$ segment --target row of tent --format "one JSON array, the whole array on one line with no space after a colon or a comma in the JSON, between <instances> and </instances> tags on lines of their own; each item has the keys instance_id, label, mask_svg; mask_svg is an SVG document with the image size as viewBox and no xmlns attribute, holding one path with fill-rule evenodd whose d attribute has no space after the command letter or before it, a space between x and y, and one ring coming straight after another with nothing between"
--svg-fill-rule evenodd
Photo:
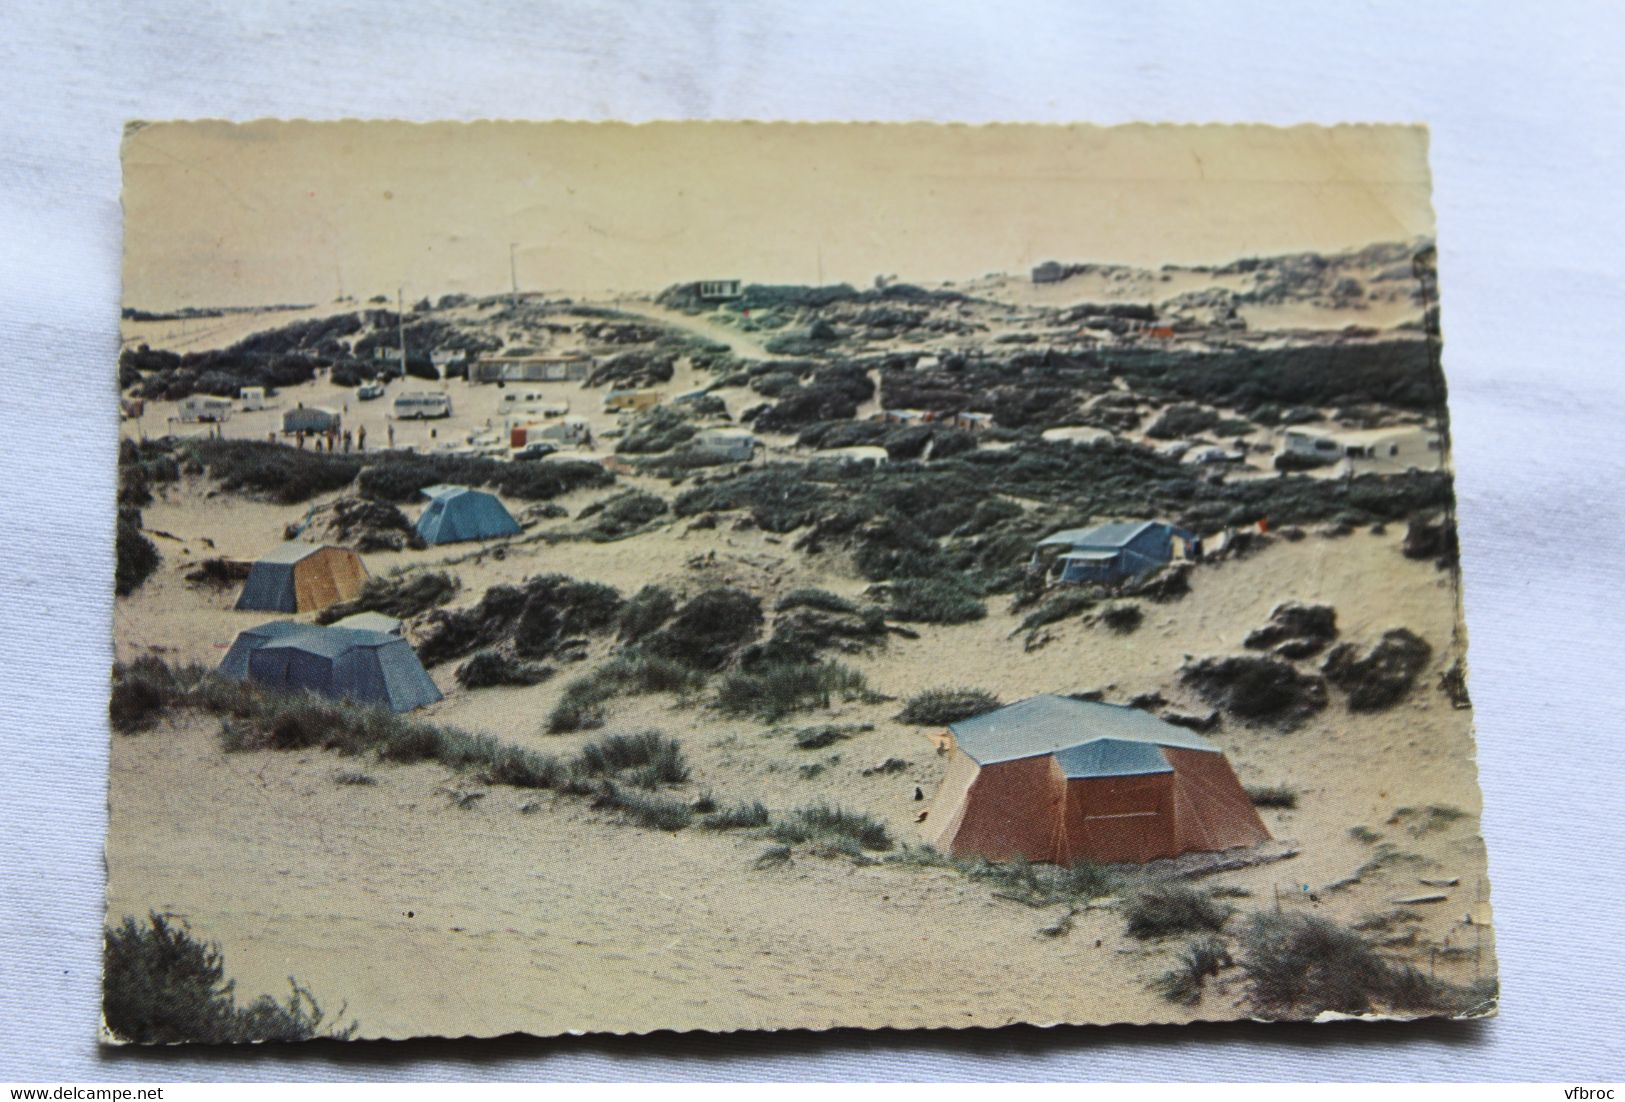
<instances>
[{"instance_id":1,"label":"row of tent","mask_svg":"<svg viewBox=\"0 0 1625 1102\"><path fill-rule=\"evenodd\" d=\"M1270 835L1221 749L1209 740L1135 708L1044 694L948 726L941 745L951 756L947 775L927 816L931 843L947 853L999 861L1016 859L1070 865L1083 861L1140 863L1187 853L1256 845ZM443 699L395 619L364 612L326 627L277 620L240 633L219 668L223 676L406 712ZM290 612L312 611L358 595L367 574L359 556L345 548L288 543L254 564L236 608ZM1172 542L1194 538L1172 526L1144 523L1058 533L1043 542L1093 554L1089 566L1129 577L1168 560ZM429 544L514 535L521 529L494 495L455 486L433 486L424 491L429 500L417 529Z\"/></svg>"},{"instance_id":2,"label":"row of tent","mask_svg":"<svg viewBox=\"0 0 1625 1102\"><path fill-rule=\"evenodd\" d=\"M346 548L289 541L253 562L235 609L294 613L316 611L358 596L368 574L359 554ZM416 524L417 535L430 545L507 537L521 533L521 527L495 495L459 486L435 485L422 491L429 501Z\"/></svg>"}]
</instances>

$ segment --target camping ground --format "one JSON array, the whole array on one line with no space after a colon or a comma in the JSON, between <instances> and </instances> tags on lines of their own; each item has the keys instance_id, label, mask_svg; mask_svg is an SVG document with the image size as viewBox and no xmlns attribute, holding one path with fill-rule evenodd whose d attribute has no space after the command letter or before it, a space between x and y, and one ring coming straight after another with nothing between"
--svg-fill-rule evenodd
<instances>
[{"instance_id":1,"label":"camping ground","mask_svg":"<svg viewBox=\"0 0 1625 1102\"><path fill-rule=\"evenodd\" d=\"M108 922L165 913L220 950L242 997L286 991L290 973L364 1037L1129 1021L1488 1013L1494 1008L1494 944L1474 761L1446 447L1423 469L1277 463L1286 426L1447 428L1423 241L1304 260L1295 256L1212 270L1079 272L1053 285L995 275L961 285L745 289L742 300L703 304L683 285L650 294L453 297L408 312L352 304L221 327L166 350L163 322L130 322L120 382L145 408L121 424L121 539L108 852ZM945 696L1006 705L1048 693L1086 696L1199 726L1249 792L1271 841L1210 857L1062 869L931 851L929 809L947 771ZM274 615L236 610L242 569L289 537L357 548L372 580L356 600L291 619L370 610L396 617L444 699L385 723L359 708L207 686L235 637ZM1043 536L1108 520L1164 519L1202 536L1206 553L1112 588L1048 584L1028 566ZM587 381L488 385L408 375L365 403L354 387L389 362L372 355L403 329L412 347L585 352L598 365ZM413 537L425 487L450 482L492 491L523 530L502 538L433 545ZM522 387L589 419L593 441L536 461L508 457L504 395ZM174 421L182 397L275 375L271 407L208 426ZM295 404L338 408L367 450L269 438ZM1247 639L1292 604L1332 609L1335 628L1287 653ZM393 397L418 389L449 393L455 413L439 422L392 422ZM693 443L704 429L747 425L757 441L751 460L722 462ZM655 391L653 410L612 414L603 397L619 385ZM1105 435L1076 445L1043 434L1086 426ZM855 447L879 449L884 462L843 459ZM1208 446L1235 458L1185 462Z\"/></svg>"}]
</instances>

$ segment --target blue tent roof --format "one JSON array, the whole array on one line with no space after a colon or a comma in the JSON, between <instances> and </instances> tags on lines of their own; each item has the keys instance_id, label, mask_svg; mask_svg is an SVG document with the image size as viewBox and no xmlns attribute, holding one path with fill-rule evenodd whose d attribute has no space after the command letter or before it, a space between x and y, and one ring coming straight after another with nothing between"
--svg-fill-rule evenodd
<instances>
[{"instance_id":1,"label":"blue tent roof","mask_svg":"<svg viewBox=\"0 0 1625 1102\"><path fill-rule=\"evenodd\" d=\"M417 533L428 545L496 538L518 534L523 530L494 494L458 486L436 485L422 491L430 500L416 526Z\"/></svg>"},{"instance_id":2,"label":"blue tent roof","mask_svg":"<svg viewBox=\"0 0 1625 1102\"><path fill-rule=\"evenodd\" d=\"M1111 739L1100 739L1055 752L1055 758L1063 773L1068 779L1154 774L1174 771L1159 746L1149 743Z\"/></svg>"},{"instance_id":3,"label":"blue tent roof","mask_svg":"<svg viewBox=\"0 0 1625 1102\"><path fill-rule=\"evenodd\" d=\"M291 621L274 621L240 633L217 670L223 675L240 680L247 679L274 688L301 689L358 703L380 705L401 713L440 700L442 696L405 638L381 632L307 625Z\"/></svg>"},{"instance_id":4,"label":"blue tent roof","mask_svg":"<svg viewBox=\"0 0 1625 1102\"><path fill-rule=\"evenodd\" d=\"M1086 529L1070 529L1056 533L1039 542L1041 547L1057 545L1093 549L1110 549L1123 547L1143 531L1160 522L1150 521L1136 522L1117 522L1100 525Z\"/></svg>"},{"instance_id":5,"label":"blue tent roof","mask_svg":"<svg viewBox=\"0 0 1625 1102\"><path fill-rule=\"evenodd\" d=\"M1168 723L1141 709L1045 694L949 726L957 746L981 766L1053 753L1068 777L1103 776L1166 771L1167 763L1157 748L1164 746L1219 753L1220 747L1186 729Z\"/></svg>"},{"instance_id":6,"label":"blue tent roof","mask_svg":"<svg viewBox=\"0 0 1625 1102\"><path fill-rule=\"evenodd\" d=\"M1186 540L1195 538L1193 533L1160 521L1112 522L1085 529L1070 529L1057 532L1040 541L1038 546L1067 546L1075 549L1109 551L1123 548L1148 529L1157 527L1166 528L1172 534Z\"/></svg>"}]
</instances>

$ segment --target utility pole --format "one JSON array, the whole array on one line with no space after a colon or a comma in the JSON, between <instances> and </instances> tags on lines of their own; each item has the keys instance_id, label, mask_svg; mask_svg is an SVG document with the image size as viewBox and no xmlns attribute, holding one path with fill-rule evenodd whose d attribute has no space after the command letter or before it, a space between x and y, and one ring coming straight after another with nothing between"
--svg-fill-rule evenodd
<instances>
[{"instance_id":1,"label":"utility pole","mask_svg":"<svg viewBox=\"0 0 1625 1102\"><path fill-rule=\"evenodd\" d=\"M510 242L510 269L512 301L516 304L518 291L515 252L517 243Z\"/></svg>"},{"instance_id":2,"label":"utility pole","mask_svg":"<svg viewBox=\"0 0 1625 1102\"><path fill-rule=\"evenodd\" d=\"M398 287L397 301L398 331L401 376L404 381L407 373L407 353L404 332L404 297L403 288Z\"/></svg>"}]
</instances>

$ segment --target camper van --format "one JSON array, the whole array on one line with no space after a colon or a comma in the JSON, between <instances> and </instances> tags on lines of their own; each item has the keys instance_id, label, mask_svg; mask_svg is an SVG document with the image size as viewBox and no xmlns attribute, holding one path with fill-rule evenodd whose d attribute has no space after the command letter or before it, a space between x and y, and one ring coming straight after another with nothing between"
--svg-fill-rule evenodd
<instances>
[{"instance_id":1,"label":"camper van","mask_svg":"<svg viewBox=\"0 0 1625 1102\"><path fill-rule=\"evenodd\" d=\"M341 417L337 411L319 407L301 407L284 411L282 422L282 433L287 434L305 433L310 434L320 434L339 431L341 426Z\"/></svg>"},{"instance_id":2,"label":"camper van","mask_svg":"<svg viewBox=\"0 0 1625 1102\"><path fill-rule=\"evenodd\" d=\"M523 439L512 444L516 447L527 446L532 443L543 441L562 445L579 443L585 440L591 435L589 423L582 417L566 417L561 420L542 426L526 426Z\"/></svg>"},{"instance_id":3,"label":"camper van","mask_svg":"<svg viewBox=\"0 0 1625 1102\"><path fill-rule=\"evenodd\" d=\"M393 416L398 420L413 419L432 419L449 417L452 413L452 405L449 395L442 393L428 392L407 393L396 398L393 405Z\"/></svg>"},{"instance_id":4,"label":"camper van","mask_svg":"<svg viewBox=\"0 0 1625 1102\"><path fill-rule=\"evenodd\" d=\"M241 409L245 412L259 411L266 408L266 396L264 387L256 386L239 388L239 400L241 404Z\"/></svg>"},{"instance_id":5,"label":"camper van","mask_svg":"<svg viewBox=\"0 0 1625 1102\"><path fill-rule=\"evenodd\" d=\"M202 395L194 395L181 400L178 411L178 420L187 423L212 422L223 422L230 419L233 405L229 399Z\"/></svg>"},{"instance_id":6,"label":"camper van","mask_svg":"<svg viewBox=\"0 0 1625 1102\"><path fill-rule=\"evenodd\" d=\"M651 390L616 389L609 391L604 400L604 408L606 412L633 412L645 410L658 405L661 399L658 392Z\"/></svg>"},{"instance_id":7,"label":"camper van","mask_svg":"<svg viewBox=\"0 0 1625 1102\"><path fill-rule=\"evenodd\" d=\"M753 458L757 441L751 433L741 430L713 429L700 433L694 443L699 450L717 455L729 461L738 462L747 462Z\"/></svg>"}]
</instances>

